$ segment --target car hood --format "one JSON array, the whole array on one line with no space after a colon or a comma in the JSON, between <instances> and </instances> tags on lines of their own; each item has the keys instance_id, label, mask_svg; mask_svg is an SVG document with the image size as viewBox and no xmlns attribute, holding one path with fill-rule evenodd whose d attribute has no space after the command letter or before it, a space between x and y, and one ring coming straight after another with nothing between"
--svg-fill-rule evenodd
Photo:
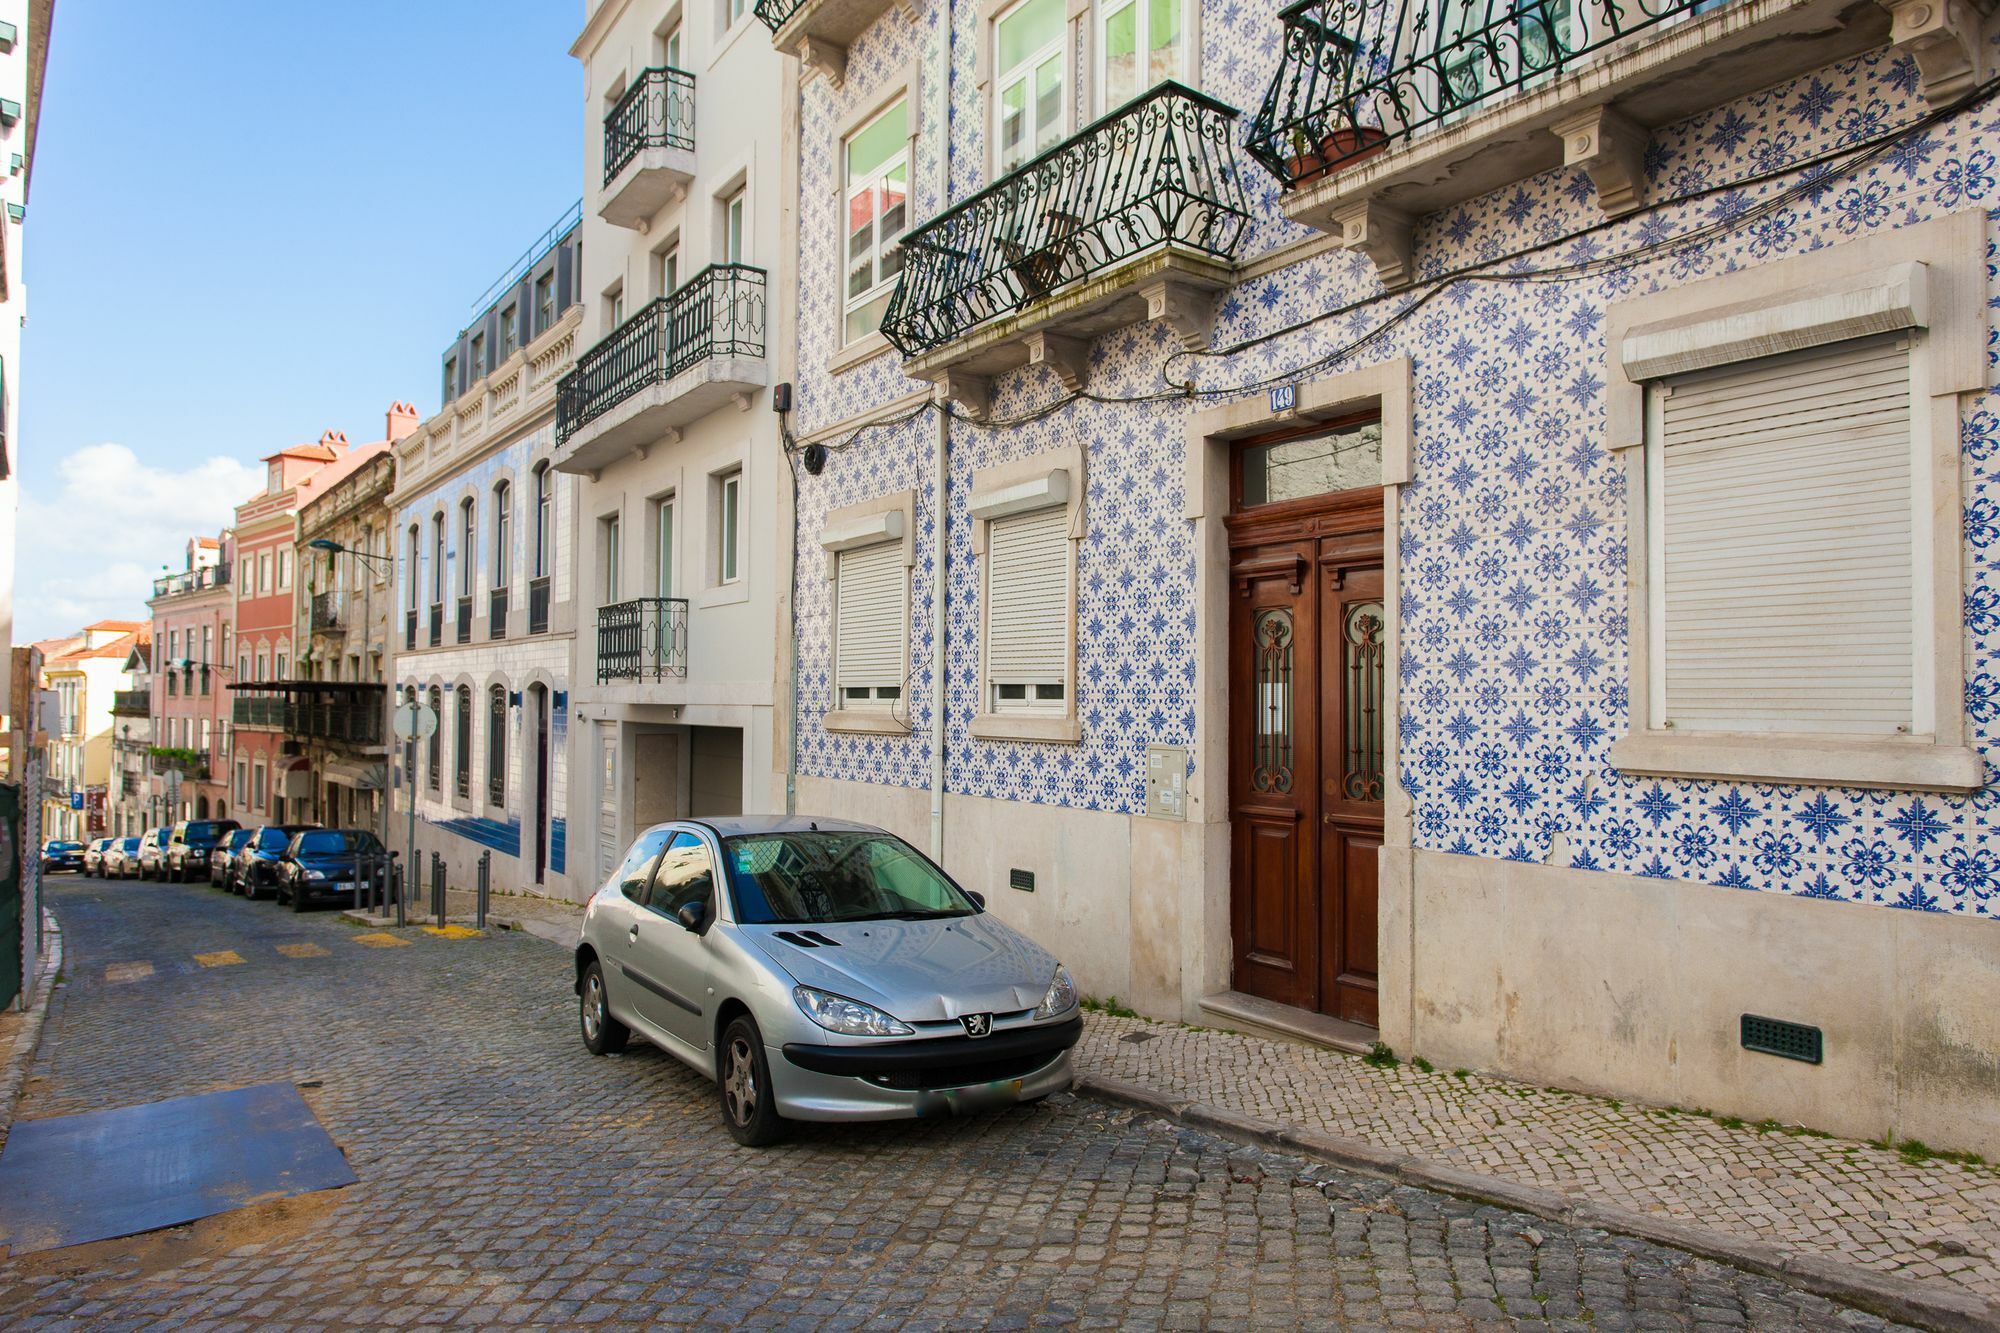
<instances>
[{"instance_id":1,"label":"car hood","mask_svg":"<svg viewBox=\"0 0 2000 1333\"><path fill-rule=\"evenodd\" d=\"M916 921L881 920L812 926L740 925L734 929L798 983L868 1003L909 1021L949 1021L967 1013L1006 1013L1035 1008L1044 997L1058 962L1053 955L988 913L953 918Z\"/></svg>"}]
</instances>

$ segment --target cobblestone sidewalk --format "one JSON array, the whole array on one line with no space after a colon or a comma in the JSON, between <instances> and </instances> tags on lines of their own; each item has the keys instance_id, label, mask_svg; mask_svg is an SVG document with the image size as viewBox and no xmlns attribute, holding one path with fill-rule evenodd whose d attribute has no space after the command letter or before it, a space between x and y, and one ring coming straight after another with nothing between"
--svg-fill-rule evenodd
<instances>
[{"instance_id":1,"label":"cobblestone sidewalk","mask_svg":"<svg viewBox=\"0 0 2000 1333\"><path fill-rule=\"evenodd\" d=\"M1905 1156L1879 1146L1546 1089L1470 1074L1385 1064L1278 1041L1101 1014L1094 1017L1078 1050L1078 1073L1363 1144L1378 1153L1399 1154L1600 1205L1607 1205L1992 1300L2000 1297L2000 1168Z\"/></svg>"}]
</instances>

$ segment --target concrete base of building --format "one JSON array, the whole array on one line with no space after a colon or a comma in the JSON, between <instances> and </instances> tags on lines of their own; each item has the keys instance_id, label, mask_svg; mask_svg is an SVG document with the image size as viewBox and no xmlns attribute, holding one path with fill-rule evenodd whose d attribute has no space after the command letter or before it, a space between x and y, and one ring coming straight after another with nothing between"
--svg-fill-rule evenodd
<instances>
[{"instance_id":1,"label":"concrete base of building","mask_svg":"<svg viewBox=\"0 0 2000 1333\"><path fill-rule=\"evenodd\" d=\"M1382 850L1380 904L1381 1039L1400 1054L1540 1084L1805 1126L1856 1139L1905 1139L2000 1159L2000 921L1391 847ZM1216 1005L1230 990L1228 825L1164 820L965 796L945 797L943 866L1001 916L1059 953L1086 994L1117 999L1146 1015L1315 1040L1313 1015L1296 1022L1232 1021ZM878 824L926 848L931 834L928 790L801 777L797 809ZM1743 1047L1745 1014L1811 1026L1822 1033L1818 1065ZM1031 892L1015 886L1022 870L1033 876ZM1341 1025L1349 1049L1362 1034Z\"/></svg>"}]
</instances>

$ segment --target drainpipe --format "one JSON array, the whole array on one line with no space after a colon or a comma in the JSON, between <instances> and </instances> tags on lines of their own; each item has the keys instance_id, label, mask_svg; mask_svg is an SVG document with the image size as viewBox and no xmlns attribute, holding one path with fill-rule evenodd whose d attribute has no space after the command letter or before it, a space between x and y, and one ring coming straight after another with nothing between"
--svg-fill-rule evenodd
<instances>
[{"instance_id":1,"label":"drainpipe","mask_svg":"<svg viewBox=\"0 0 2000 1333\"><path fill-rule=\"evenodd\" d=\"M932 511L935 517L932 557L932 610L930 768L930 856L934 862L944 863L944 768L946 713L946 553L948 537L947 482L950 416L945 401L936 402L936 437L933 462ZM955 138L951 89L954 78L956 5L946 4L940 34L942 53L935 66L939 73L932 105L945 129L937 184L940 207L949 201Z\"/></svg>"},{"instance_id":2,"label":"drainpipe","mask_svg":"<svg viewBox=\"0 0 2000 1333\"><path fill-rule=\"evenodd\" d=\"M930 830L929 853L933 861L942 864L944 855L944 773L946 706L945 692L946 622L946 588L945 577L948 525L946 473L949 441L949 415L941 402L936 413L936 436L933 463L932 509L935 518L931 565L932 607L930 766Z\"/></svg>"}]
</instances>

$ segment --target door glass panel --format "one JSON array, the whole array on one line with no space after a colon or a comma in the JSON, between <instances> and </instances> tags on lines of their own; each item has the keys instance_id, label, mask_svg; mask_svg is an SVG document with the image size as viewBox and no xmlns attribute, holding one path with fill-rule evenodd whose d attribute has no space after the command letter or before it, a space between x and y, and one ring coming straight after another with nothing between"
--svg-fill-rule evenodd
<instances>
[{"instance_id":1,"label":"door glass panel","mask_svg":"<svg viewBox=\"0 0 2000 1333\"><path fill-rule=\"evenodd\" d=\"M714 883L713 861L701 839L694 834L683 832L677 834L661 859L655 875L650 904L653 910L667 917L676 917L683 906L709 903Z\"/></svg>"},{"instance_id":2,"label":"door glass panel","mask_svg":"<svg viewBox=\"0 0 2000 1333\"><path fill-rule=\"evenodd\" d=\"M1258 612L1253 627L1253 646L1255 654L1255 723L1252 786L1259 791L1290 792L1293 781L1294 720L1293 715L1294 659L1293 616L1289 608L1270 608Z\"/></svg>"},{"instance_id":3,"label":"door glass panel","mask_svg":"<svg viewBox=\"0 0 2000 1333\"><path fill-rule=\"evenodd\" d=\"M1240 453L1242 507L1249 507L1381 484L1381 423L1373 420L1302 438L1247 447Z\"/></svg>"},{"instance_id":4,"label":"door glass panel","mask_svg":"<svg viewBox=\"0 0 2000 1333\"><path fill-rule=\"evenodd\" d=\"M1384 800L1382 711L1385 666L1384 607L1378 600L1350 603L1344 613L1342 633L1344 742L1342 793L1345 799L1374 802Z\"/></svg>"}]
</instances>

